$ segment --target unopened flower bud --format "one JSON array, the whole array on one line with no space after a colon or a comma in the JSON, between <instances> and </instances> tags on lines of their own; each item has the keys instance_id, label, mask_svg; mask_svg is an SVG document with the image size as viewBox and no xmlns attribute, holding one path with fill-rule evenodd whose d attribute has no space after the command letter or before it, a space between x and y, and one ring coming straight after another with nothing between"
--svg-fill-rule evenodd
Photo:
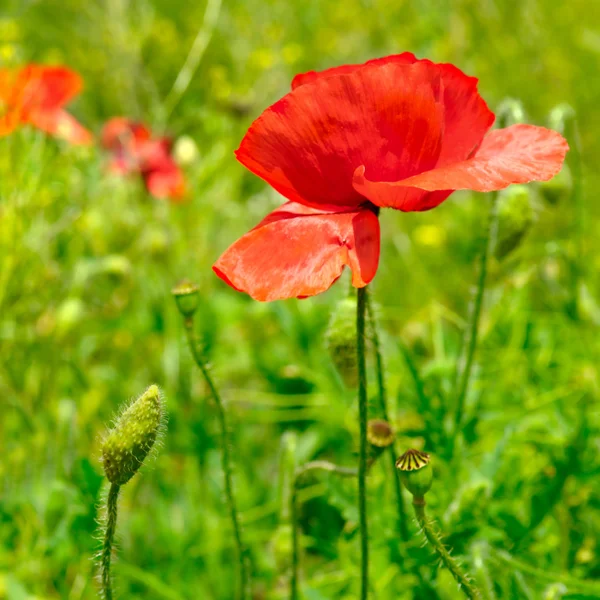
<instances>
[{"instance_id":1,"label":"unopened flower bud","mask_svg":"<svg viewBox=\"0 0 600 600\"><path fill-rule=\"evenodd\" d=\"M382 419L372 419L368 421L367 428L367 440L370 446L370 462L372 463L381 455L383 451L394 443L395 435L389 423Z\"/></svg>"},{"instance_id":2,"label":"unopened flower bud","mask_svg":"<svg viewBox=\"0 0 600 600\"><path fill-rule=\"evenodd\" d=\"M152 385L117 418L115 425L109 432L102 444L103 467L106 475L110 482L117 485L122 485L128 482L140 468L162 430L165 418L163 402L160 391L156 385Z\"/></svg>"},{"instance_id":3,"label":"unopened flower bud","mask_svg":"<svg viewBox=\"0 0 600 600\"><path fill-rule=\"evenodd\" d=\"M495 252L497 258L501 259L517 248L533 223L534 214L530 199L530 193L528 187L523 185L514 185L499 193L498 202L498 234Z\"/></svg>"},{"instance_id":4,"label":"unopened flower bud","mask_svg":"<svg viewBox=\"0 0 600 600\"><path fill-rule=\"evenodd\" d=\"M174 296L176 303L181 314L184 318L189 318L193 316L198 308L199 300L199 287L188 280L181 280L172 291L172 295Z\"/></svg>"},{"instance_id":5,"label":"unopened flower bud","mask_svg":"<svg viewBox=\"0 0 600 600\"><path fill-rule=\"evenodd\" d=\"M358 380L356 338L356 298L346 298L337 304L333 312L326 335L326 343L332 360L347 387L355 387Z\"/></svg>"},{"instance_id":6,"label":"unopened flower bud","mask_svg":"<svg viewBox=\"0 0 600 600\"><path fill-rule=\"evenodd\" d=\"M540 183L539 189L543 198L548 204L555 205L559 204L563 199L567 198L571 195L573 187L573 182L571 172L567 164L564 164L560 172L550 180Z\"/></svg>"},{"instance_id":7,"label":"unopened flower bud","mask_svg":"<svg viewBox=\"0 0 600 600\"><path fill-rule=\"evenodd\" d=\"M401 456L396 460L396 466L400 471L400 477L403 484L406 488L414 497L415 502L419 501L424 504L424 497L431 487L433 482L433 471L430 462L430 454L414 449L409 449Z\"/></svg>"}]
</instances>

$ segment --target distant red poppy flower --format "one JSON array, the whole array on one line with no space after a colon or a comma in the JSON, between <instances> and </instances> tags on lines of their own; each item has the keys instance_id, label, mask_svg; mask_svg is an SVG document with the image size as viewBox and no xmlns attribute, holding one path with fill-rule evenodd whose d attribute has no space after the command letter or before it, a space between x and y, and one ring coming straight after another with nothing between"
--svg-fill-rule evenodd
<instances>
[{"instance_id":1,"label":"distant red poppy flower","mask_svg":"<svg viewBox=\"0 0 600 600\"><path fill-rule=\"evenodd\" d=\"M452 64L436 64L407 53L355 64L295 76L291 92L263 112L251 126L236 153L238 160L289 200L226 250L213 267L216 274L232 287L262 301L311 296L327 290L341 274L345 265L351 268L353 286L364 287L377 271L380 250L379 209L387 207L403 211L424 211L436 207L458 188L484 192L502 189L511 184L550 179L560 170L569 145L559 134L548 129L522 124L488 132L495 118L477 91L477 78L469 77Z\"/></svg>"},{"instance_id":2,"label":"distant red poppy flower","mask_svg":"<svg viewBox=\"0 0 600 600\"><path fill-rule=\"evenodd\" d=\"M66 67L30 64L18 70L0 69L0 136L9 134L21 124L30 124L46 132L75 144L90 144L93 140L92 134L63 109L82 89L82 81L80 76Z\"/></svg>"},{"instance_id":3,"label":"distant red poppy flower","mask_svg":"<svg viewBox=\"0 0 600 600\"><path fill-rule=\"evenodd\" d=\"M172 145L170 139L166 137L153 138L150 130L144 125L122 117L116 117L109 120L104 126L101 139L104 147L111 151L112 157L109 169L113 172L121 174L139 173L142 177L148 192L158 198L169 198L175 200L182 198L185 193L185 183L182 171L171 156Z\"/></svg>"}]
</instances>

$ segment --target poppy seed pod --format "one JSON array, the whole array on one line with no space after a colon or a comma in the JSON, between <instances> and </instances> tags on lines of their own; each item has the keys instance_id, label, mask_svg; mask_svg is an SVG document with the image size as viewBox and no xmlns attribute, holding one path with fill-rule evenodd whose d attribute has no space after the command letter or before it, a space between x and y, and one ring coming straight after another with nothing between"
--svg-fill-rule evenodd
<instances>
[{"instance_id":1,"label":"poppy seed pod","mask_svg":"<svg viewBox=\"0 0 600 600\"><path fill-rule=\"evenodd\" d=\"M370 419L367 424L367 440L370 446L370 462L372 463L382 454L385 449L390 447L394 443L395 435L389 423L382 419Z\"/></svg>"},{"instance_id":2,"label":"poppy seed pod","mask_svg":"<svg viewBox=\"0 0 600 600\"><path fill-rule=\"evenodd\" d=\"M155 385L151 385L144 393L127 408L122 413L117 419L115 425L109 432L102 444L103 467L106 475L110 482L117 485L122 485L128 482L139 469L154 445L163 428L165 417L163 402L159 388Z\"/></svg>"},{"instance_id":3,"label":"poppy seed pod","mask_svg":"<svg viewBox=\"0 0 600 600\"><path fill-rule=\"evenodd\" d=\"M185 318L189 318L193 316L198 308L199 300L199 287L188 280L182 280L172 290L172 294L174 297L178 308L181 314Z\"/></svg>"},{"instance_id":4,"label":"poppy seed pod","mask_svg":"<svg viewBox=\"0 0 600 600\"><path fill-rule=\"evenodd\" d=\"M337 304L333 312L326 335L326 344L332 360L347 387L355 387L358 379L356 340L356 298L346 298Z\"/></svg>"},{"instance_id":5,"label":"poppy seed pod","mask_svg":"<svg viewBox=\"0 0 600 600\"><path fill-rule=\"evenodd\" d=\"M499 193L498 202L498 236L495 251L497 259L502 259L519 246L522 240L529 230L534 220L534 214L530 199L529 189L523 185L515 185Z\"/></svg>"},{"instance_id":6,"label":"poppy seed pod","mask_svg":"<svg viewBox=\"0 0 600 600\"><path fill-rule=\"evenodd\" d=\"M431 487L433 482L433 472L430 463L430 454L414 449L409 449L401 456L396 460L396 466L400 471L400 477L403 484L406 488L414 497L414 501L424 503L424 497Z\"/></svg>"}]
</instances>

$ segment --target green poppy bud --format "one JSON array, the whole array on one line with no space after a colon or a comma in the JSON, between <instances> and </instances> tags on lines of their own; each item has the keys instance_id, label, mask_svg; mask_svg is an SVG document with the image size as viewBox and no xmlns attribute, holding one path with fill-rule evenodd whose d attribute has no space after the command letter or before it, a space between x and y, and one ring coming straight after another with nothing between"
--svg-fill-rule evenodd
<instances>
[{"instance_id":1,"label":"green poppy bud","mask_svg":"<svg viewBox=\"0 0 600 600\"><path fill-rule=\"evenodd\" d=\"M108 433L102 444L103 467L106 475L110 482L117 485L122 485L128 482L136 473L151 450L163 428L165 419L164 406L159 388L155 385L151 385L141 396L127 407L117 419L114 426Z\"/></svg>"},{"instance_id":2,"label":"green poppy bud","mask_svg":"<svg viewBox=\"0 0 600 600\"><path fill-rule=\"evenodd\" d=\"M498 200L498 234L495 252L497 258L502 259L515 249L529 230L534 220L534 214L530 199L530 193L528 187L523 185L514 185L499 193Z\"/></svg>"},{"instance_id":3,"label":"green poppy bud","mask_svg":"<svg viewBox=\"0 0 600 600\"><path fill-rule=\"evenodd\" d=\"M401 456L396 460L396 466L400 471L400 477L403 484L406 488L414 497L414 501L424 503L424 497L431 487L433 482L433 471L430 462L430 454L414 449L409 449Z\"/></svg>"},{"instance_id":4,"label":"green poppy bud","mask_svg":"<svg viewBox=\"0 0 600 600\"><path fill-rule=\"evenodd\" d=\"M331 358L347 387L356 387L358 379L356 339L356 298L346 298L337 304L333 312L326 335L326 342Z\"/></svg>"},{"instance_id":5,"label":"green poppy bud","mask_svg":"<svg viewBox=\"0 0 600 600\"><path fill-rule=\"evenodd\" d=\"M551 205L557 205L563 200L571 195L573 186L573 181L570 169L567 164L564 164L560 172L554 177L548 181L540 183L539 189L544 200Z\"/></svg>"},{"instance_id":6,"label":"green poppy bud","mask_svg":"<svg viewBox=\"0 0 600 600\"><path fill-rule=\"evenodd\" d=\"M181 314L184 318L191 318L195 313L198 307L199 301L199 287L188 280L182 280L172 291L172 295L174 296L176 303Z\"/></svg>"}]
</instances>

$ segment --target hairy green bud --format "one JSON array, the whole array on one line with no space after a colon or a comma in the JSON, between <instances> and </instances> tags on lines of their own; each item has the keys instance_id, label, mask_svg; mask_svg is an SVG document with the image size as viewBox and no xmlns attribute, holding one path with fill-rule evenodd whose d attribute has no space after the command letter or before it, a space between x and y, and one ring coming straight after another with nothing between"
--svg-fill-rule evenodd
<instances>
[{"instance_id":1,"label":"hairy green bud","mask_svg":"<svg viewBox=\"0 0 600 600\"><path fill-rule=\"evenodd\" d=\"M103 467L106 475L110 482L117 485L122 485L128 482L136 473L151 450L163 428L165 417L163 402L159 388L155 385L151 385L141 396L127 407L117 419L115 425L108 433L102 444Z\"/></svg>"},{"instance_id":2,"label":"hairy green bud","mask_svg":"<svg viewBox=\"0 0 600 600\"><path fill-rule=\"evenodd\" d=\"M497 258L501 259L517 248L533 223L534 217L533 208L530 201L530 192L527 186L521 185L514 185L498 193L498 235L495 253Z\"/></svg>"},{"instance_id":3,"label":"hairy green bud","mask_svg":"<svg viewBox=\"0 0 600 600\"><path fill-rule=\"evenodd\" d=\"M332 360L347 387L356 387L358 379L356 337L356 313L357 307L355 298L346 298L338 303L333 312L326 335L326 343Z\"/></svg>"},{"instance_id":4,"label":"hairy green bud","mask_svg":"<svg viewBox=\"0 0 600 600\"><path fill-rule=\"evenodd\" d=\"M401 456L396 460L396 466L400 471L400 477L403 484L406 488L415 498L415 502L418 500L424 502L423 499L425 495L431 488L433 481L433 471L430 462L430 454L414 449L409 449Z\"/></svg>"},{"instance_id":5,"label":"hairy green bud","mask_svg":"<svg viewBox=\"0 0 600 600\"><path fill-rule=\"evenodd\" d=\"M564 164L560 172L550 180L540 183L539 189L544 200L551 205L557 205L563 200L571 195L573 187L573 180L570 169L567 164Z\"/></svg>"},{"instance_id":6,"label":"hairy green bud","mask_svg":"<svg viewBox=\"0 0 600 600\"><path fill-rule=\"evenodd\" d=\"M172 295L174 296L176 303L181 314L184 318L189 318L193 316L198 308L199 300L199 289L197 285L187 280L181 280L172 291Z\"/></svg>"}]
</instances>

